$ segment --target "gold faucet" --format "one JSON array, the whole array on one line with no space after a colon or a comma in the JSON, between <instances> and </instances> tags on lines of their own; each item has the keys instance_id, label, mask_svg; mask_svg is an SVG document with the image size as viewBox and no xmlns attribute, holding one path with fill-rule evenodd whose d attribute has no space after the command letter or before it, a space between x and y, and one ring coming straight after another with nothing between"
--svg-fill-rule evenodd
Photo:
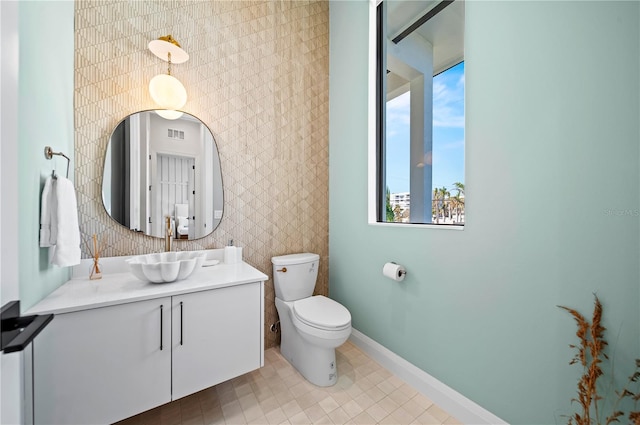
<instances>
[{"instance_id":1,"label":"gold faucet","mask_svg":"<svg viewBox=\"0 0 640 425\"><path fill-rule=\"evenodd\" d=\"M171 249L171 241L173 232L172 230L171 221L171 217L166 215L165 241L165 251L170 253Z\"/></svg>"}]
</instances>

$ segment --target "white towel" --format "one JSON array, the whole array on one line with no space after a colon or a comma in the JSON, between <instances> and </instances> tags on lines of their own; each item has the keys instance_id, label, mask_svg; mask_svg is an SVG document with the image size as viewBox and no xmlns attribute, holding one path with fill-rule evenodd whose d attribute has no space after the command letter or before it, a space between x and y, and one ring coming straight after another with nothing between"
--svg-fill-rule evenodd
<instances>
[{"instance_id":1,"label":"white towel","mask_svg":"<svg viewBox=\"0 0 640 425\"><path fill-rule=\"evenodd\" d=\"M76 265L80 263L81 256L80 243L80 237L77 210L77 204L75 192L72 182L65 177L59 176L52 183L52 192L54 200L48 204L51 208L55 203L55 213L51 212L51 233L50 240L53 244L50 248L50 263L62 267ZM56 238L53 239L54 233Z\"/></svg>"},{"instance_id":2,"label":"white towel","mask_svg":"<svg viewBox=\"0 0 640 425\"><path fill-rule=\"evenodd\" d=\"M45 182L42 194L41 211L40 240L40 247L49 247L55 244L55 236L52 244L51 240L51 227L52 211L57 210L57 205L53 205L55 198L53 195L52 186L52 177L48 176Z\"/></svg>"}]
</instances>

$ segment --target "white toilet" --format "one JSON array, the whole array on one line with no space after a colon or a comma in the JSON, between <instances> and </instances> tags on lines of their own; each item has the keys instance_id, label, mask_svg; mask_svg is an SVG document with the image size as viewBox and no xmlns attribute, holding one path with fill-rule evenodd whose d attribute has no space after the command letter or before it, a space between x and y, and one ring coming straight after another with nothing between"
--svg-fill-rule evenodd
<instances>
[{"instance_id":1,"label":"white toilet","mask_svg":"<svg viewBox=\"0 0 640 425\"><path fill-rule=\"evenodd\" d=\"M309 382L322 387L334 385L337 381L337 367L335 357L335 349L346 341L351 333L351 316L348 310L337 302L321 295L312 296L318 273L319 255L311 253L302 253L272 257L275 292L275 302L280 320L281 334L281 353Z\"/></svg>"}]
</instances>

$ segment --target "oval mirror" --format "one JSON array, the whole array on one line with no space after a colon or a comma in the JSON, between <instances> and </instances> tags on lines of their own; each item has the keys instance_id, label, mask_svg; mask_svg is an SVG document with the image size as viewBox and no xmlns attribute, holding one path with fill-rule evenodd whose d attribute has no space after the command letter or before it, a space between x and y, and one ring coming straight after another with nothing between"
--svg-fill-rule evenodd
<instances>
[{"instance_id":1,"label":"oval mirror","mask_svg":"<svg viewBox=\"0 0 640 425\"><path fill-rule=\"evenodd\" d=\"M106 151L103 170L102 193L103 204L107 212L114 220L131 230L155 237L165 237L166 217L170 217L172 234L175 239L197 239L208 235L219 225L223 212L223 193L221 167L216 143L209 128L195 116L185 113L174 119L164 119L159 113L166 115L164 111L141 111L128 116L118 124L111 135Z\"/></svg>"}]
</instances>

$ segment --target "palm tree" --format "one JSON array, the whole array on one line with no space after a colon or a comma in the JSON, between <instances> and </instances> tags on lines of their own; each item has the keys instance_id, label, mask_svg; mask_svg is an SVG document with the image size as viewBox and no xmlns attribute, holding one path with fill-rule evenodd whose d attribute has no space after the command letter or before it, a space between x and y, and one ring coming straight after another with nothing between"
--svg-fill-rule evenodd
<instances>
[{"instance_id":1,"label":"palm tree","mask_svg":"<svg viewBox=\"0 0 640 425\"><path fill-rule=\"evenodd\" d=\"M447 198L451 195L445 186L441 188L435 188L433 197L435 217L437 225L439 222L440 214L441 210L444 219L446 211L447 207L446 204Z\"/></svg>"},{"instance_id":2,"label":"palm tree","mask_svg":"<svg viewBox=\"0 0 640 425\"><path fill-rule=\"evenodd\" d=\"M456 222L460 222L461 213L464 214L464 204L465 206L464 193L465 187L464 183L459 182L455 182L453 185L455 190L457 190L457 194L453 197L456 201Z\"/></svg>"},{"instance_id":3,"label":"palm tree","mask_svg":"<svg viewBox=\"0 0 640 425\"><path fill-rule=\"evenodd\" d=\"M461 194L464 195L465 186L464 183L459 182L455 182L454 184L453 182L454 189L458 191L458 192L456 196L460 197Z\"/></svg>"},{"instance_id":4,"label":"palm tree","mask_svg":"<svg viewBox=\"0 0 640 425\"><path fill-rule=\"evenodd\" d=\"M456 195L450 198L450 203L451 207L455 212L456 219L455 221L456 223L460 222L460 212L462 208L463 210L463 199L461 199L456 193Z\"/></svg>"},{"instance_id":5,"label":"palm tree","mask_svg":"<svg viewBox=\"0 0 640 425\"><path fill-rule=\"evenodd\" d=\"M399 204L395 204L397 205L393 208L394 219L392 220L395 222L402 222L402 209Z\"/></svg>"},{"instance_id":6,"label":"palm tree","mask_svg":"<svg viewBox=\"0 0 640 425\"><path fill-rule=\"evenodd\" d=\"M442 201L441 207L442 211L443 218L445 218L449 209L448 206L448 198L450 197L450 193L447 188L443 186L440 190Z\"/></svg>"},{"instance_id":7,"label":"palm tree","mask_svg":"<svg viewBox=\"0 0 640 425\"><path fill-rule=\"evenodd\" d=\"M435 218L435 223L438 224L439 222L439 204L440 192L438 188L434 188L432 204L433 204L432 211L432 213Z\"/></svg>"},{"instance_id":8,"label":"palm tree","mask_svg":"<svg viewBox=\"0 0 640 425\"><path fill-rule=\"evenodd\" d=\"M387 186L386 191L386 208L385 210L386 222L394 222L394 214L393 210L391 206L390 197L390 190Z\"/></svg>"},{"instance_id":9,"label":"palm tree","mask_svg":"<svg viewBox=\"0 0 640 425\"><path fill-rule=\"evenodd\" d=\"M442 196L442 218L446 218L444 217L448 216L451 218L451 208L449 208L449 198L451 194L447 188L443 186L440 189L440 193Z\"/></svg>"},{"instance_id":10,"label":"palm tree","mask_svg":"<svg viewBox=\"0 0 640 425\"><path fill-rule=\"evenodd\" d=\"M401 216L401 221L404 222L408 222L410 217L410 208L406 208L402 211Z\"/></svg>"}]
</instances>

